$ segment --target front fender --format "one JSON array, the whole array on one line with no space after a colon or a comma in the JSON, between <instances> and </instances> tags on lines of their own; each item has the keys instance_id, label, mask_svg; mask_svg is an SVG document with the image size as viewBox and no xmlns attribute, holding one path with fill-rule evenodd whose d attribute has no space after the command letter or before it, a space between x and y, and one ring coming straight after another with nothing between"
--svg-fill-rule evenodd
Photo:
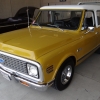
<instances>
[{"instance_id":1,"label":"front fender","mask_svg":"<svg viewBox=\"0 0 100 100\"><path fill-rule=\"evenodd\" d=\"M55 79L56 74L62 63L68 58L72 56L76 57L74 58L77 59L77 57L75 53L74 54L75 50L73 49L69 50L71 49L66 47L67 46L62 46L64 47L61 47L50 52L44 55L37 59L37 61L41 64L44 78L44 82L47 83ZM49 73L47 71L47 69L53 70ZM51 68L53 69L50 69Z\"/></svg>"}]
</instances>

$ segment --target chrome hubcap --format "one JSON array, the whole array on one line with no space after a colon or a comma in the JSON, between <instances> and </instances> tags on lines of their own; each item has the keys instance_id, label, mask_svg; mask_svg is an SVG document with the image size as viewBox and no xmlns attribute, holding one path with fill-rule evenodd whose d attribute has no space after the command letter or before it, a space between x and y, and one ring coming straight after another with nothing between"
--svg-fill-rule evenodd
<instances>
[{"instance_id":1,"label":"chrome hubcap","mask_svg":"<svg viewBox=\"0 0 100 100\"><path fill-rule=\"evenodd\" d=\"M72 73L72 69L71 65L67 65L69 66L66 66L64 70L62 71L61 78L61 83L64 85L68 82L71 77Z\"/></svg>"}]
</instances>

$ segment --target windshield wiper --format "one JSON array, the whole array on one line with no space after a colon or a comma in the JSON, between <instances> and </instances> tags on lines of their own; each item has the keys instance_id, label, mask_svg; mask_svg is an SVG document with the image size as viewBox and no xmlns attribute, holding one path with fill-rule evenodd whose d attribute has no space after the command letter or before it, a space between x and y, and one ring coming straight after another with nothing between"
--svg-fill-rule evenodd
<instances>
[{"instance_id":1,"label":"windshield wiper","mask_svg":"<svg viewBox=\"0 0 100 100\"><path fill-rule=\"evenodd\" d=\"M34 23L31 25L36 25L40 27L41 28L42 28L38 23Z\"/></svg>"},{"instance_id":2,"label":"windshield wiper","mask_svg":"<svg viewBox=\"0 0 100 100\"><path fill-rule=\"evenodd\" d=\"M58 25L47 24L47 25L56 27L57 28L61 30L61 31L65 31L57 26Z\"/></svg>"}]
</instances>

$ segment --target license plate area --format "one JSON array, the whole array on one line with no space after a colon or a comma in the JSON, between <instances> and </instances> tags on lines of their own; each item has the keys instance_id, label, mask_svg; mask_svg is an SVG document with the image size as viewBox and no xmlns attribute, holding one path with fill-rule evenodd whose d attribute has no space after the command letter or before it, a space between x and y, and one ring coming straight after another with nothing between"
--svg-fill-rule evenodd
<instances>
[{"instance_id":1,"label":"license plate area","mask_svg":"<svg viewBox=\"0 0 100 100\"><path fill-rule=\"evenodd\" d=\"M1 71L0 69L0 72L4 78L8 80L9 81L11 81L11 75L8 73L4 71Z\"/></svg>"}]
</instances>

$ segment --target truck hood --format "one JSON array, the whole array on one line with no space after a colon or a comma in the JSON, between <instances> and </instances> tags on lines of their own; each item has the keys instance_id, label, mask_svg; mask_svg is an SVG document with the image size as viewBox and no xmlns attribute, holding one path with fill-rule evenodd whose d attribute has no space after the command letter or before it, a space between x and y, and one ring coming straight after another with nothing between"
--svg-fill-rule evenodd
<instances>
[{"instance_id":1,"label":"truck hood","mask_svg":"<svg viewBox=\"0 0 100 100\"><path fill-rule=\"evenodd\" d=\"M67 32L62 32L60 29L59 31L53 30L49 30L41 28L40 29L36 28L29 28L31 29L26 28L24 29L18 30L10 32L5 33L0 35L0 50L6 52L16 55L20 56L33 60L35 60L40 57L46 54L47 53L51 52L53 50L58 48L75 40L75 35L73 35Z\"/></svg>"}]
</instances>

